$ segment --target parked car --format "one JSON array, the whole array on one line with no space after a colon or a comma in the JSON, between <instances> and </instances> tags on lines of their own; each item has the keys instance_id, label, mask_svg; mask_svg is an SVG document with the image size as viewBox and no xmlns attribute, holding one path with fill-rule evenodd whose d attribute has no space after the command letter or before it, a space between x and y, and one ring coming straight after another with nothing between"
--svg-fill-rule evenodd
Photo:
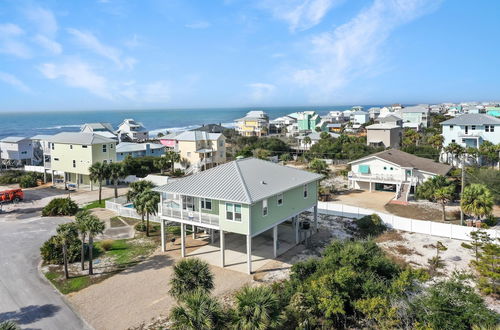
<instances>
[{"instance_id":1,"label":"parked car","mask_svg":"<svg viewBox=\"0 0 500 330\"><path fill-rule=\"evenodd\" d=\"M0 203L14 202L18 202L24 199L24 192L20 189L14 189L10 190L0 191Z\"/></svg>"}]
</instances>

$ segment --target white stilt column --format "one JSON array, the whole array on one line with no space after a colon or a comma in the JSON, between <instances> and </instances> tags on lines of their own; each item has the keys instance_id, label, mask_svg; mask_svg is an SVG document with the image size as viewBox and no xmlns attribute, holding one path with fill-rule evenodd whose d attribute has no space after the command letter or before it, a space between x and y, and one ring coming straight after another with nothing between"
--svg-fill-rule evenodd
<instances>
[{"instance_id":1,"label":"white stilt column","mask_svg":"<svg viewBox=\"0 0 500 330\"><path fill-rule=\"evenodd\" d=\"M275 225L273 228L273 255L275 259L277 257L278 247L278 225Z\"/></svg>"},{"instance_id":2,"label":"white stilt column","mask_svg":"<svg viewBox=\"0 0 500 330\"><path fill-rule=\"evenodd\" d=\"M192 226L192 238L195 239L196 239L196 237L197 227L193 225Z\"/></svg>"},{"instance_id":3,"label":"white stilt column","mask_svg":"<svg viewBox=\"0 0 500 330\"><path fill-rule=\"evenodd\" d=\"M247 237L247 262L248 274L251 274L252 272L252 238L250 234L248 234Z\"/></svg>"},{"instance_id":4,"label":"white stilt column","mask_svg":"<svg viewBox=\"0 0 500 330\"><path fill-rule=\"evenodd\" d=\"M318 230L318 207L316 204L314 207L314 228L317 233Z\"/></svg>"},{"instance_id":5,"label":"white stilt column","mask_svg":"<svg viewBox=\"0 0 500 330\"><path fill-rule=\"evenodd\" d=\"M209 229L210 237L210 241L212 245L215 241L215 236L214 231L216 230L212 229Z\"/></svg>"},{"instance_id":6,"label":"white stilt column","mask_svg":"<svg viewBox=\"0 0 500 330\"><path fill-rule=\"evenodd\" d=\"M161 219L161 244L162 252L166 252L166 245L165 228L165 220L163 219Z\"/></svg>"},{"instance_id":7,"label":"white stilt column","mask_svg":"<svg viewBox=\"0 0 500 330\"><path fill-rule=\"evenodd\" d=\"M186 225L185 224L181 224L181 257L185 258L185 240L186 236L185 233L185 229Z\"/></svg>"},{"instance_id":8,"label":"white stilt column","mask_svg":"<svg viewBox=\"0 0 500 330\"><path fill-rule=\"evenodd\" d=\"M53 170L51 170L52 180L52 186L55 186L56 185L55 176L55 171Z\"/></svg>"},{"instance_id":9,"label":"white stilt column","mask_svg":"<svg viewBox=\"0 0 500 330\"><path fill-rule=\"evenodd\" d=\"M300 243L299 242L299 220L298 216L296 216L294 221L295 223L295 236L296 244Z\"/></svg>"},{"instance_id":10,"label":"white stilt column","mask_svg":"<svg viewBox=\"0 0 500 330\"><path fill-rule=\"evenodd\" d=\"M224 268L225 266L225 246L224 231L222 230L219 231L220 235L220 257L221 267Z\"/></svg>"}]
</instances>

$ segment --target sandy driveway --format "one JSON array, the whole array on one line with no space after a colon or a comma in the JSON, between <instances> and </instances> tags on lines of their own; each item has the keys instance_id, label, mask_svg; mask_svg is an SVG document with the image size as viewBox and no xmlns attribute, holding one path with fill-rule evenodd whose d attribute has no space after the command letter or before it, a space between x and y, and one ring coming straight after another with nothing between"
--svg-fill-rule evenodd
<instances>
[{"instance_id":1,"label":"sandy driveway","mask_svg":"<svg viewBox=\"0 0 500 330\"><path fill-rule=\"evenodd\" d=\"M177 245L165 253L157 252L146 261L135 266L102 282L68 296L69 300L83 318L98 330L103 329L125 329L139 325L161 315L166 315L171 307L175 306L175 300L168 294L169 286L169 281L172 275L172 266L180 257L180 249ZM217 267L210 267L215 276L215 287L213 294L217 296L223 296L252 281L252 276ZM195 249L204 243L198 240L193 242L188 236L187 245ZM188 248L187 253L193 252Z\"/></svg>"},{"instance_id":2,"label":"sandy driveway","mask_svg":"<svg viewBox=\"0 0 500 330\"><path fill-rule=\"evenodd\" d=\"M357 190L344 195L335 195L332 202L342 204L372 209L383 212L387 212L384 207L386 204L394 198L394 192L374 191L373 192Z\"/></svg>"}]
</instances>

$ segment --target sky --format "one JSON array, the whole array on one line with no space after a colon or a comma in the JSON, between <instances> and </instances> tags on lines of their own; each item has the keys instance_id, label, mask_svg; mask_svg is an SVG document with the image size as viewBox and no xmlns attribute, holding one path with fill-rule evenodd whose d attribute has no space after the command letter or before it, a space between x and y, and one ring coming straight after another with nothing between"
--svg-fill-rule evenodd
<instances>
[{"instance_id":1,"label":"sky","mask_svg":"<svg viewBox=\"0 0 500 330\"><path fill-rule=\"evenodd\" d=\"M498 28L499 0L182 0L102 0L42 1L0 0L0 111L25 111L223 107L314 105L382 104L399 103L403 104L500 100L500 35Z\"/></svg>"}]
</instances>

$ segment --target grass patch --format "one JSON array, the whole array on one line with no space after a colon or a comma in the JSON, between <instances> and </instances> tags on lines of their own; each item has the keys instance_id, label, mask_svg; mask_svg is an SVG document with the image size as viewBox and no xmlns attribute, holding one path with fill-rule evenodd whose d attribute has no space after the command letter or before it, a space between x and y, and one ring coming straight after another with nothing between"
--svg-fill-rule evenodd
<instances>
[{"instance_id":1,"label":"grass patch","mask_svg":"<svg viewBox=\"0 0 500 330\"><path fill-rule=\"evenodd\" d=\"M85 276L71 277L67 280L64 279L64 275L54 271L50 271L46 273L45 272L45 276L61 293L66 294L77 291L89 286L92 282L96 282L92 279L88 276L89 275ZM99 278L99 281L103 279L104 278Z\"/></svg>"},{"instance_id":2,"label":"grass patch","mask_svg":"<svg viewBox=\"0 0 500 330\"><path fill-rule=\"evenodd\" d=\"M100 204L99 201L94 201L86 205L81 208L83 210L89 210L97 208L105 208L105 201L108 199L102 199Z\"/></svg>"},{"instance_id":3,"label":"grass patch","mask_svg":"<svg viewBox=\"0 0 500 330\"><path fill-rule=\"evenodd\" d=\"M120 269L128 265L132 265L142 260L153 252L157 245L155 242L148 240L132 240L123 239L119 240L114 240L111 245L105 253L105 255L113 258L116 264ZM98 246L101 250L100 242L99 241Z\"/></svg>"},{"instance_id":4,"label":"grass patch","mask_svg":"<svg viewBox=\"0 0 500 330\"><path fill-rule=\"evenodd\" d=\"M403 241L405 240L400 232L394 230L390 230L381 234L374 239L374 240L376 243L380 243L390 241Z\"/></svg>"},{"instance_id":5,"label":"grass patch","mask_svg":"<svg viewBox=\"0 0 500 330\"><path fill-rule=\"evenodd\" d=\"M124 221L130 226L133 226L139 222L140 220L138 219L126 217L121 216L120 218Z\"/></svg>"},{"instance_id":6,"label":"grass patch","mask_svg":"<svg viewBox=\"0 0 500 330\"><path fill-rule=\"evenodd\" d=\"M125 224L121 219L119 216L115 216L111 218L110 219L110 224L111 228L121 227L125 226Z\"/></svg>"}]
</instances>

